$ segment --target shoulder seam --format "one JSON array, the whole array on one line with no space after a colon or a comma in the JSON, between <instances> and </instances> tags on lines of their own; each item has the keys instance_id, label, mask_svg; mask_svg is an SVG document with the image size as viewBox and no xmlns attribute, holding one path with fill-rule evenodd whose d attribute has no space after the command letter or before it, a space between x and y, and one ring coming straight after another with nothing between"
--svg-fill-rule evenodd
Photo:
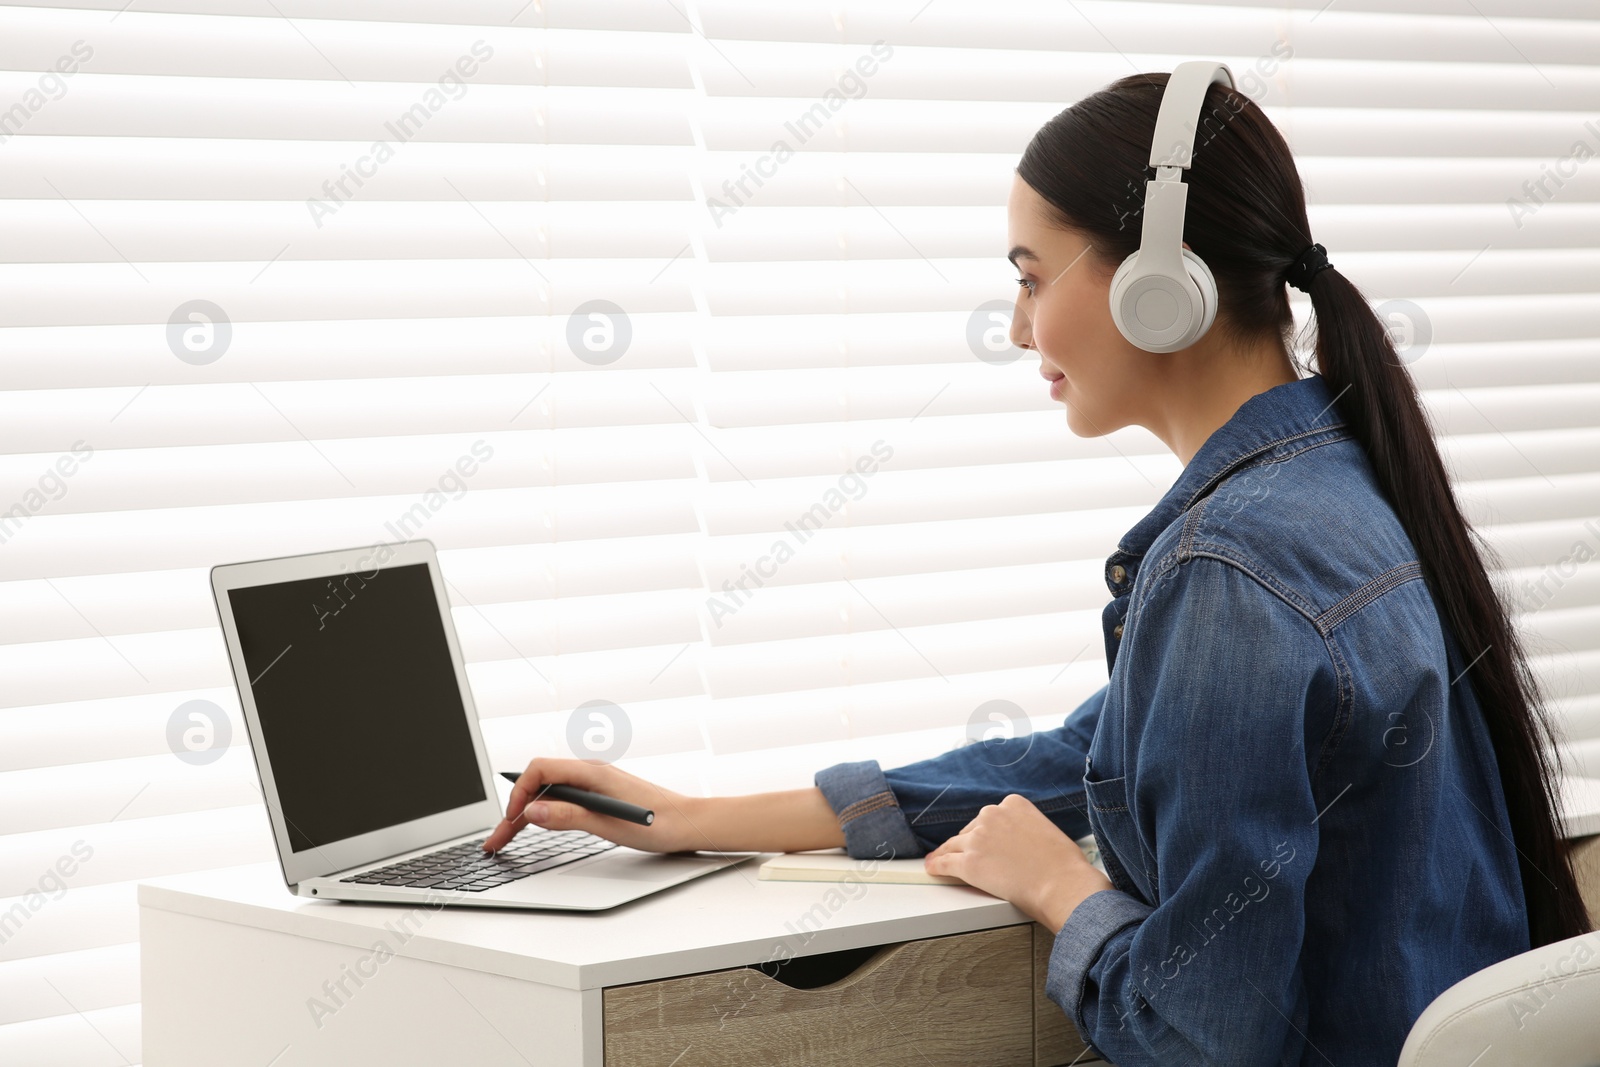
<instances>
[{"instance_id":1,"label":"shoulder seam","mask_svg":"<svg viewBox=\"0 0 1600 1067\"><path fill-rule=\"evenodd\" d=\"M1294 589L1272 577L1253 570L1247 559L1233 553L1228 547L1210 542L1185 545L1181 543L1163 559L1159 572L1175 567L1193 559L1211 558L1230 565L1248 576L1265 590L1304 616L1321 635L1323 631L1317 620L1317 613Z\"/></svg>"},{"instance_id":2,"label":"shoulder seam","mask_svg":"<svg viewBox=\"0 0 1600 1067\"><path fill-rule=\"evenodd\" d=\"M1415 559L1387 569L1346 595L1323 611L1317 618L1319 627L1329 633L1351 617L1395 587L1413 580L1420 580L1424 577L1420 562Z\"/></svg>"},{"instance_id":3,"label":"shoulder seam","mask_svg":"<svg viewBox=\"0 0 1600 1067\"><path fill-rule=\"evenodd\" d=\"M1163 568L1171 558L1187 559L1196 554L1195 545L1203 545L1225 553L1228 546L1208 540L1198 540L1196 534L1210 502L1221 485L1239 474L1256 467L1276 466L1296 457L1326 445L1351 440L1349 434L1339 434L1307 445L1288 454L1258 461L1242 462L1217 477L1212 482L1190 497L1181 516L1171 524L1178 527L1178 546L1161 559L1158 567ZM1280 444L1326 431L1342 429L1343 423L1302 433L1275 443ZM1298 602L1308 613L1316 614L1307 602L1302 599ZM1281 590L1292 599L1298 595L1284 585ZM1252 454L1252 458L1261 455L1259 451ZM1165 530L1155 540L1165 535Z\"/></svg>"}]
</instances>

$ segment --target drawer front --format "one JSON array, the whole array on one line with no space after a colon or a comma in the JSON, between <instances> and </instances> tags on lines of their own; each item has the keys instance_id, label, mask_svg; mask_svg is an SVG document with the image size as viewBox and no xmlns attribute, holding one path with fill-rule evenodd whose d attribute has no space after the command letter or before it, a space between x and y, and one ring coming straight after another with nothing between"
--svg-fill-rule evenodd
<instances>
[{"instance_id":1,"label":"drawer front","mask_svg":"<svg viewBox=\"0 0 1600 1067\"><path fill-rule=\"evenodd\" d=\"M603 994L605 1062L609 1067L673 1064L677 1067L744 1067L753 1063L891 1067L1036 1067L1034 1024L1034 924L1025 924L884 946L846 977L815 988L796 988L749 967L604 989Z\"/></svg>"},{"instance_id":2,"label":"drawer front","mask_svg":"<svg viewBox=\"0 0 1600 1067\"><path fill-rule=\"evenodd\" d=\"M1567 840L1567 846L1572 855L1572 860L1582 896L1593 925L1600 927L1600 834Z\"/></svg>"},{"instance_id":3,"label":"drawer front","mask_svg":"<svg viewBox=\"0 0 1600 1067\"><path fill-rule=\"evenodd\" d=\"M1042 924L1034 923L1032 927L1034 969L1033 988L1035 1028L1035 1067L1059 1067L1070 1064L1074 1067L1090 1067L1105 1061L1087 1058L1086 1046L1071 1019L1046 995L1045 988L1051 951L1054 945L1054 933Z\"/></svg>"}]
</instances>

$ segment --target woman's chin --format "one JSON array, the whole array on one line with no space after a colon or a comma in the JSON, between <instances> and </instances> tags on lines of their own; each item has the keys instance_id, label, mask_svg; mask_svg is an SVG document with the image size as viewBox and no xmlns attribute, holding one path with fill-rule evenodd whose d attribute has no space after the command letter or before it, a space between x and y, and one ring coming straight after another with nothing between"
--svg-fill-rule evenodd
<instances>
[{"instance_id":1,"label":"woman's chin","mask_svg":"<svg viewBox=\"0 0 1600 1067\"><path fill-rule=\"evenodd\" d=\"M1064 390L1063 405L1069 430L1077 436L1087 438L1102 436L1104 432L1084 411L1071 395L1071 390Z\"/></svg>"}]
</instances>

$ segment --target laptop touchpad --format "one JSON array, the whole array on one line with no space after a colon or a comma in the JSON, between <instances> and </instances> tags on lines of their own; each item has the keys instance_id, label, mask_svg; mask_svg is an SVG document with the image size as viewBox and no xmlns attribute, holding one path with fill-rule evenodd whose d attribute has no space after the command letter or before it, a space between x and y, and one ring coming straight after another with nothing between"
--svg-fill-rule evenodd
<instances>
[{"instance_id":1,"label":"laptop touchpad","mask_svg":"<svg viewBox=\"0 0 1600 1067\"><path fill-rule=\"evenodd\" d=\"M582 865L568 865L551 870L547 876L566 876L651 881L682 871L705 867L718 858L693 855L642 853L609 854L603 861Z\"/></svg>"}]
</instances>

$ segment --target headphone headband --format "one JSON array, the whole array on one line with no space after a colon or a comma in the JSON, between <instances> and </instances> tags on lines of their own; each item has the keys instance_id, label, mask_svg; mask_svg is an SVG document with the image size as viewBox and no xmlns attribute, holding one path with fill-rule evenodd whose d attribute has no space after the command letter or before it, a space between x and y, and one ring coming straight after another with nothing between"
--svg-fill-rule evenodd
<instances>
[{"instance_id":1,"label":"headphone headband","mask_svg":"<svg viewBox=\"0 0 1600 1067\"><path fill-rule=\"evenodd\" d=\"M1233 88L1232 71L1224 64L1189 60L1174 67L1162 97L1148 164L1157 169L1156 177L1148 182L1141 231L1140 261L1144 269L1180 273L1187 189L1181 172L1190 169L1205 92L1213 81Z\"/></svg>"},{"instance_id":2,"label":"headphone headband","mask_svg":"<svg viewBox=\"0 0 1600 1067\"><path fill-rule=\"evenodd\" d=\"M1177 65L1169 76L1159 109L1149 160L1150 167L1190 167L1199 123L1199 115L1208 86L1214 82L1233 89L1235 85L1230 69L1226 64L1201 61L1187 61Z\"/></svg>"},{"instance_id":3,"label":"headphone headband","mask_svg":"<svg viewBox=\"0 0 1600 1067\"><path fill-rule=\"evenodd\" d=\"M1157 172L1146 184L1139 248L1125 259L1111 282L1110 301L1113 321L1128 341L1149 352L1172 352L1192 344L1210 328L1218 306L1214 277L1198 255L1182 247L1187 190L1182 173L1191 166L1206 91L1213 82L1235 89L1234 78L1227 64L1204 61L1186 61L1175 66L1163 90L1148 162Z\"/></svg>"}]
</instances>

